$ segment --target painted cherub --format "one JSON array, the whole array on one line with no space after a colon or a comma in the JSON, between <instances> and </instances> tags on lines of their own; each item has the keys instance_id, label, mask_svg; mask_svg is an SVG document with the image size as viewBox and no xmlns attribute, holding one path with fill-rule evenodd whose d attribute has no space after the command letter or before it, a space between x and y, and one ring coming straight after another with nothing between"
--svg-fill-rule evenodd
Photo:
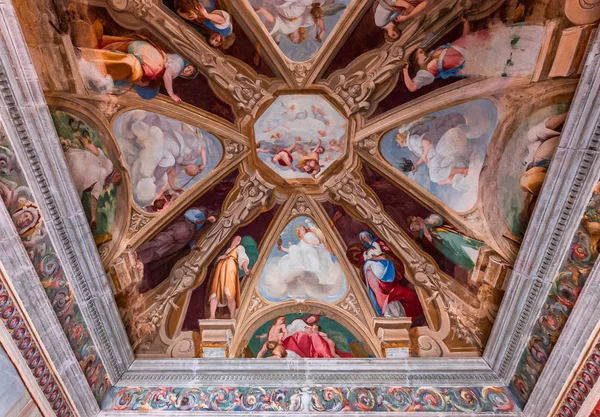
<instances>
[{"instance_id":1,"label":"painted cherub","mask_svg":"<svg viewBox=\"0 0 600 417\"><path fill-rule=\"evenodd\" d=\"M321 331L321 327L317 324L313 324L312 326L305 326L305 332L312 338L313 335L318 336L325 340L329 347L331 355L336 358L340 357L336 350L336 345L334 341L329 337L327 333Z\"/></svg>"},{"instance_id":2,"label":"painted cherub","mask_svg":"<svg viewBox=\"0 0 600 417\"><path fill-rule=\"evenodd\" d=\"M30 258L34 259L36 253L43 253L45 249L44 241L46 237L42 223L42 219L40 210L34 202L25 197L19 197L17 203L17 208L12 213L13 222L24 246L28 251Z\"/></svg>"},{"instance_id":3,"label":"painted cherub","mask_svg":"<svg viewBox=\"0 0 600 417\"><path fill-rule=\"evenodd\" d=\"M255 336L260 339L267 339L263 346L257 355L257 358L262 358L267 351L272 350L272 357L281 358L285 358L287 355L287 351L283 346L282 342L288 335L288 333L284 316L280 316L275 319L274 323L266 334Z\"/></svg>"},{"instance_id":4,"label":"painted cherub","mask_svg":"<svg viewBox=\"0 0 600 417\"><path fill-rule=\"evenodd\" d=\"M295 143L287 148L283 148L276 146L272 146L268 149L261 149L259 144L256 149L257 153L269 153L275 155L271 158L271 162L276 165L289 168L293 171L296 171L296 167L293 166L294 158L292 154L296 147L297 147L297 143Z\"/></svg>"},{"instance_id":5,"label":"painted cherub","mask_svg":"<svg viewBox=\"0 0 600 417\"><path fill-rule=\"evenodd\" d=\"M309 174L314 178L316 178L316 175L320 172L322 167L320 164L320 156L325 152L325 148L322 145L322 141L323 140L319 139L316 146L312 150L309 154L300 158L299 162L297 166L302 172Z\"/></svg>"},{"instance_id":6,"label":"painted cherub","mask_svg":"<svg viewBox=\"0 0 600 417\"><path fill-rule=\"evenodd\" d=\"M336 139L331 139L329 142L329 150L335 152L343 152L344 148L344 139L342 138L338 140Z\"/></svg>"}]
</instances>

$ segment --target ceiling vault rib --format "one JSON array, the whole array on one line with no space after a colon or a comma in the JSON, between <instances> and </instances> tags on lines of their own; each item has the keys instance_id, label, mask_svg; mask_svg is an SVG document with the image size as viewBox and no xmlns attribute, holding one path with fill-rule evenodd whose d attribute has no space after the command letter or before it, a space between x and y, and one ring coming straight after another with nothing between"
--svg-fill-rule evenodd
<instances>
[{"instance_id":1,"label":"ceiling vault rib","mask_svg":"<svg viewBox=\"0 0 600 417\"><path fill-rule=\"evenodd\" d=\"M134 249L146 241L151 239L154 235L180 215L188 207L210 189L212 184L219 182L235 169L249 154L248 148L244 145L244 150L238 154L232 156L231 160L225 157L215 169L206 176L207 181L200 181L172 204L171 209L162 215L154 216L153 219L142 228L136 231L126 243ZM139 233L144 230L143 234Z\"/></svg>"},{"instance_id":2,"label":"ceiling vault rib","mask_svg":"<svg viewBox=\"0 0 600 417\"><path fill-rule=\"evenodd\" d=\"M98 347L98 353L111 381L117 381L133 361L133 353L123 326L105 273L96 248L87 228L81 226L87 223L82 207L69 176L60 142L56 134L39 82L12 5L6 2L1 5L0 31L2 35L0 48L2 100L1 113L8 137L19 160L23 162L23 172L29 183L29 188L41 211L48 233L62 262L62 267L73 290L93 341ZM13 72L18 70L19 78Z\"/></svg>"},{"instance_id":3,"label":"ceiling vault rib","mask_svg":"<svg viewBox=\"0 0 600 417\"><path fill-rule=\"evenodd\" d=\"M407 62L407 57L416 49L427 44L432 44L459 23L458 17L464 12L465 4L454 0L442 0L427 8L425 14L414 21L409 23L398 40L392 43L386 43L383 47L364 53L352 61L346 68L335 71L325 80L318 81L322 84L326 84L333 90L348 113L360 113L367 117L375 111L378 103L391 93L400 78L400 67ZM479 7L481 18L491 13L502 3L498 0L484 0ZM426 37L427 33L435 36Z\"/></svg>"},{"instance_id":4,"label":"ceiling vault rib","mask_svg":"<svg viewBox=\"0 0 600 417\"><path fill-rule=\"evenodd\" d=\"M250 4L244 1L238 1L234 0L228 2L233 12L233 15L236 20L237 24L241 26L243 30L257 40L263 50L260 55L265 55L272 65L277 73L279 73L290 89L301 87L294 77L289 68L287 58L280 52L278 47L262 24L254 13Z\"/></svg>"},{"instance_id":5,"label":"ceiling vault rib","mask_svg":"<svg viewBox=\"0 0 600 417\"><path fill-rule=\"evenodd\" d=\"M54 100L58 100L72 103L74 106L83 103L92 106L102 114L111 126L120 114L132 110L141 109L173 118L176 114L178 120L187 124L204 129L219 137L224 137L240 143L247 143L247 138L239 130L236 125L205 110L190 105L186 103L174 103L170 98L160 95L153 100L147 100L140 98L137 94L129 92L116 96L112 96L108 99L101 95L83 95L61 92L45 93L50 106ZM113 105L115 109L102 109L103 104Z\"/></svg>"},{"instance_id":6,"label":"ceiling vault rib","mask_svg":"<svg viewBox=\"0 0 600 417\"><path fill-rule=\"evenodd\" d=\"M307 72L301 87L306 88L315 83L335 58L339 50L359 23L362 17L372 5L367 1L362 1L358 0L351 3L351 8L345 11L343 16L337 24L333 32L326 42L313 59L308 67L301 68L303 63L294 63L294 72L297 73L303 70Z\"/></svg>"},{"instance_id":7,"label":"ceiling vault rib","mask_svg":"<svg viewBox=\"0 0 600 417\"><path fill-rule=\"evenodd\" d=\"M369 152L356 145L356 151L369 166L378 172L394 184L400 189L406 192L426 206L432 212L439 213L445 218L451 220L452 224L464 233L468 235L472 234L475 237L485 242L496 251L506 256L492 239L486 236L481 232L477 232L477 228L472 226L476 224L471 217L466 216L462 216L438 201L436 197L430 195L425 191L420 190L418 185L413 184L407 179L405 175L399 173L387 163L383 163Z\"/></svg>"},{"instance_id":8,"label":"ceiling vault rib","mask_svg":"<svg viewBox=\"0 0 600 417\"><path fill-rule=\"evenodd\" d=\"M505 296L482 358L455 358L449 363L437 358L290 362L289 370L271 361L215 360L147 360L134 357L96 248L89 236L86 219L70 179L58 137L54 131L34 68L10 2L0 4L0 58L1 116L18 159L22 161L34 198L39 203L48 233L54 243L102 361L114 386L187 386L191 384L251 386L289 383L304 384L394 385L400 381L409 386L503 386L509 384L554 279L564 259L600 172L600 36L594 43L553 162L507 286ZM182 28L157 0L125 0L126 8L121 11L122 0L109 0L109 7L132 15L156 36L169 43L198 66L220 98L232 105L238 120L255 118L283 84L256 73L249 65L210 48L199 34L189 27ZM407 54L425 40L425 28L438 34L429 43L445 34L462 11L456 0L441 1L418 24L410 25L398 42L360 56L346 69L334 72L326 81L332 97L345 106L346 114L368 115L391 92ZM57 336L56 346L45 347L80 415L115 417L115 412L101 411L87 387L87 381L55 315L15 231L10 215L0 206L0 244L12 260L21 260L24 264L2 265L14 277L23 278L14 286L38 333L47 326L48 337ZM206 279L206 269L201 267L238 227L272 204L276 188L257 174L241 172L238 193L215 224L188 257L179 261L168 278L173 285L146 313L147 323L175 309L172 299L190 291L199 278ZM600 265L596 265L524 412L509 412L502 415L537 417L549 411L578 360L568 355L569 343L582 347L593 332L593 320L599 320L600 294L592 288L600 283ZM439 272L373 198L362 179L345 171L330 178L323 186L337 204L356 210L392 247L408 254L414 277L432 292L442 287ZM254 36L270 45L269 57L280 56L273 63L290 88L307 88L333 58L338 47L333 36L305 72L297 63L289 64L257 20L249 26ZM413 117L408 104L369 121L355 134L355 151L366 160L375 163L370 142L386 128ZM247 158L252 142L236 126L183 105L186 120L193 121L194 116L210 118L218 130L231 133L229 140L245 147L219 166L225 173L214 173L213 179L221 178ZM493 94L492 80L464 82L465 90L480 89L481 94ZM208 183L196 188L174 206L180 209L208 190ZM157 217L148 229L156 230L180 213L176 211ZM129 93L117 99L125 111L141 102ZM466 323L459 324L474 345L485 346ZM164 97L148 105L160 113L165 107ZM367 3L353 2L356 17L365 12ZM431 23L433 16L450 4L452 11ZM491 13L500 1L487 0L483 11ZM339 39L346 39L353 25L338 30ZM441 100L452 100L449 90L439 89ZM238 14L249 7L233 0ZM326 212L312 197L305 197L319 207L321 218ZM513 80L510 85L517 90L525 80ZM360 74L356 69L368 61L369 69ZM164 329L155 328L150 336L155 340ZM399 417L414 413L377 413ZM452 302L461 304L458 294L451 294ZM498 416L492 413L477 413L481 417ZM424 96L417 102L424 103L433 96ZM166 416L173 413L159 411L152 414ZM130 240L139 245L141 234ZM466 93L459 99L473 98ZM383 370L374 374L373 367Z\"/></svg>"},{"instance_id":9,"label":"ceiling vault rib","mask_svg":"<svg viewBox=\"0 0 600 417\"><path fill-rule=\"evenodd\" d=\"M271 60L277 71L287 83L289 88L303 89L310 86L331 61L345 40L349 36L361 17L370 5L367 1L354 1L344 13L344 18L339 21L332 30L331 34L324 43L322 48L311 58L306 61L297 62L286 57L258 17L249 3L234 0L228 2L234 12L234 16L238 17L237 22L248 32L254 36L265 50L265 55ZM253 16L248 19L242 16Z\"/></svg>"},{"instance_id":10,"label":"ceiling vault rib","mask_svg":"<svg viewBox=\"0 0 600 417\"><path fill-rule=\"evenodd\" d=\"M362 283L355 270L345 259L345 251L340 239L336 236L329 223L329 218L323 208L311 197L302 192L297 192L290 196L278 212L261 244L261 255L253 269L253 276L250 281L245 284L241 294L242 298L240 312L235 319L245 325L236 327L236 332L232 344L232 356L236 356L236 352L240 351L248 334L253 334L250 330L255 328L258 318L267 314L271 314L279 308L283 311L296 308L303 309L305 305L314 306L315 309L331 309L331 314L337 314L341 323L347 323L352 334L359 335L361 341L368 346L376 358L381 356L380 342L373 330L373 323L371 318L376 316L373 308L365 298L364 290L360 287ZM300 217L306 217L313 221L307 226L318 228L318 233L323 235L325 240L328 244L328 251L337 258L343 269L347 285L347 289L340 299L321 304L320 300L288 299L278 302L286 304L278 306L276 302L265 300L264 305L255 309L248 308L253 296L258 297L262 295L255 290L261 278L271 251L282 232L293 220ZM346 310L343 305L349 298L359 304L353 314L347 316L343 314Z\"/></svg>"},{"instance_id":11,"label":"ceiling vault rib","mask_svg":"<svg viewBox=\"0 0 600 417\"><path fill-rule=\"evenodd\" d=\"M466 101L519 91L531 83L529 78L519 78L503 79L500 86L497 78L488 78L484 79L475 77L461 80L451 85L438 88L435 92L426 94L409 102L368 120L355 135L354 142L359 143L375 135L379 136L383 132L388 131L407 122L427 114L462 103ZM548 89L559 89L569 85L577 86L578 81L570 79L547 80Z\"/></svg>"},{"instance_id":12,"label":"ceiling vault rib","mask_svg":"<svg viewBox=\"0 0 600 417\"><path fill-rule=\"evenodd\" d=\"M350 265L346 257L344 257L343 263L349 271L350 278L352 282L352 287L359 302L364 319L368 321L369 318L376 317L376 313L374 308L367 298L366 289L358 272L357 269ZM323 222L327 221L325 228L332 236L332 240L336 248L341 255L345 255L347 248L346 244L328 215L323 206L312 197L307 197L307 201L311 210L316 215L318 215ZM372 323L366 323L371 327ZM360 292L359 296L355 293Z\"/></svg>"},{"instance_id":13,"label":"ceiling vault rib","mask_svg":"<svg viewBox=\"0 0 600 417\"><path fill-rule=\"evenodd\" d=\"M238 193L234 201L230 203L215 223L195 246L190 254L180 259L173 268L167 281L171 284L165 288L165 292L157 295L156 300L137 322L137 327L132 332L139 332L140 343L148 347L160 336L165 336L164 325L169 320L162 320L160 327L155 324L157 317L164 318L174 310L174 298L180 295L188 293L200 283L206 279L206 268L201 268L211 256L213 252L226 241L237 227L268 205L275 187L267 183L258 174L242 175L239 180L239 186ZM167 340L162 340L166 344Z\"/></svg>"},{"instance_id":14,"label":"ceiling vault rib","mask_svg":"<svg viewBox=\"0 0 600 417\"><path fill-rule=\"evenodd\" d=\"M453 336L462 340L472 349L484 349L484 334L476 327L481 324L477 321L486 318L478 316L491 308L495 308L490 294L482 290L468 300L463 299L468 297L466 292L460 296L452 291L445 283L448 279L443 276L428 255L423 254L384 210L375 198L373 193L358 176L343 172L327 180L325 187L335 202L350 209L369 223L383 240L391 245L398 253L402 253L407 269L411 272L414 285L421 288L428 299L435 300L440 322L437 329L424 328L418 338L419 345L433 344L440 352L440 356L452 356L452 352L442 342L454 332ZM432 355L424 348L420 356ZM459 311L475 321L466 321ZM431 316L427 319L431 323ZM455 326L461 330L455 330Z\"/></svg>"}]
</instances>

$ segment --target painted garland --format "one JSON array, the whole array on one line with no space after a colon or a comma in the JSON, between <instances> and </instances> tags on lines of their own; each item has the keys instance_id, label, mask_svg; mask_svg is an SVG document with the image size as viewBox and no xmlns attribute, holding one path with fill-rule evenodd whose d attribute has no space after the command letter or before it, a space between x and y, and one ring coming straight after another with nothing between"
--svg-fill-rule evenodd
<instances>
[{"instance_id":1,"label":"painted garland","mask_svg":"<svg viewBox=\"0 0 600 417\"><path fill-rule=\"evenodd\" d=\"M0 181L5 189L2 198L24 246L39 277L47 296L96 399L100 404L110 386L108 376L99 356L72 290L67 280L63 269L44 225L41 213L28 186L8 139L2 132L0 136Z\"/></svg>"},{"instance_id":2,"label":"painted garland","mask_svg":"<svg viewBox=\"0 0 600 417\"><path fill-rule=\"evenodd\" d=\"M44 359L41 352L22 315L4 284L0 280L0 319L10 333L15 344L18 348L41 389L57 417L72 417L77 415L71 408L71 407Z\"/></svg>"},{"instance_id":3,"label":"painted garland","mask_svg":"<svg viewBox=\"0 0 600 417\"><path fill-rule=\"evenodd\" d=\"M481 412L515 412L520 410L506 387L463 388L438 388L426 387L418 388L396 387L385 388L377 387L343 388L337 387L301 388L268 388L202 387L184 388L160 387L156 388L120 387L113 387L103 402L102 408L106 410L125 411L148 411L152 410L173 411L208 411L229 412L234 411L257 412L326 412L330 413L365 412L460 412L468 413Z\"/></svg>"},{"instance_id":4,"label":"painted garland","mask_svg":"<svg viewBox=\"0 0 600 417\"><path fill-rule=\"evenodd\" d=\"M522 355L510 386L521 406L526 403L539 378L576 302L598 256L598 242L600 238L600 182L595 188L591 199L587 206L579 227L575 234L569 251L554 281L544 306L530 337L526 348Z\"/></svg>"}]
</instances>

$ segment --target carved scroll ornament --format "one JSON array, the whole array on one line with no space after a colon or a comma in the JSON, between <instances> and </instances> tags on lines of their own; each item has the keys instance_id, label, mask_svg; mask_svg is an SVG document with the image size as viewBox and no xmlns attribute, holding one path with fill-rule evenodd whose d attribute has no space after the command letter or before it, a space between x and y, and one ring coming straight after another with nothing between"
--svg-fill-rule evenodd
<instances>
[{"instance_id":1,"label":"carved scroll ornament","mask_svg":"<svg viewBox=\"0 0 600 417\"><path fill-rule=\"evenodd\" d=\"M368 52L352 63L350 67L342 73L337 73L331 76L328 81L329 86L341 99L344 105L350 113L365 112L371 110L372 102L378 91L381 86L388 81L395 81L394 77L397 77L399 67L403 62L404 53L402 48L398 46L387 50Z\"/></svg>"},{"instance_id":2,"label":"carved scroll ornament","mask_svg":"<svg viewBox=\"0 0 600 417\"><path fill-rule=\"evenodd\" d=\"M441 317L439 328L436 332L430 332L431 336L441 345L453 330L455 337L479 349L483 349L485 338L481 323L485 321L492 322L495 317L495 307L491 293L493 289L489 286L482 286L475 300L466 301L452 290L449 280L442 277L438 271L438 268L419 252L412 242L405 238L402 231L384 211L380 204L366 192L366 188L357 177L347 172L342 172L328 181L325 186L329 191L334 200L348 206L374 227L381 238L402 254L407 267L413 274L414 283L417 287L421 287L428 295L425 304L436 303Z\"/></svg>"},{"instance_id":3,"label":"carved scroll ornament","mask_svg":"<svg viewBox=\"0 0 600 417\"><path fill-rule=\"evenodd\" d=\"M139 345L142 350L147 349L156 338L161 325L167 316L170 309L174 307L174 298L179 295L191 290L198 285L198 278L205 278L200 275L203 266L209 258L237 227L248 219L259 210L267 205L275 187L265 182L258 175L254 175L240 182L238 196L229 206L224 213L196 245L190 254L178 262L171 272L169 286L165 292L157 297L155 304L142 317L138 317L132 327L132 333L143 342Z\"/></svg>"}]
</instances>

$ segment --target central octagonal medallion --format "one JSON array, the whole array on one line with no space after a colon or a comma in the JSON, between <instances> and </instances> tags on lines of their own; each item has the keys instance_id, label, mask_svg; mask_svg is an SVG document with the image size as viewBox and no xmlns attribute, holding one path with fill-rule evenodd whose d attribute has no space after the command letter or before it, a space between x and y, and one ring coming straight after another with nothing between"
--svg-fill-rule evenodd
<instances>
[{"instance_id":1,"label":"central octagonal medallion","mask_svg":"<svg viewBox=\"0 0 600 417\"><path fill-rule=\"evenodd\" d=\"M254 126L254 132L257 156L263 163L283 179L319 179L331 166L335 162L341 159L345 152L346 145L347 119L324 98L317 94L292 94L279 96L263 113Z\"/></svg>"}]
</instances>

